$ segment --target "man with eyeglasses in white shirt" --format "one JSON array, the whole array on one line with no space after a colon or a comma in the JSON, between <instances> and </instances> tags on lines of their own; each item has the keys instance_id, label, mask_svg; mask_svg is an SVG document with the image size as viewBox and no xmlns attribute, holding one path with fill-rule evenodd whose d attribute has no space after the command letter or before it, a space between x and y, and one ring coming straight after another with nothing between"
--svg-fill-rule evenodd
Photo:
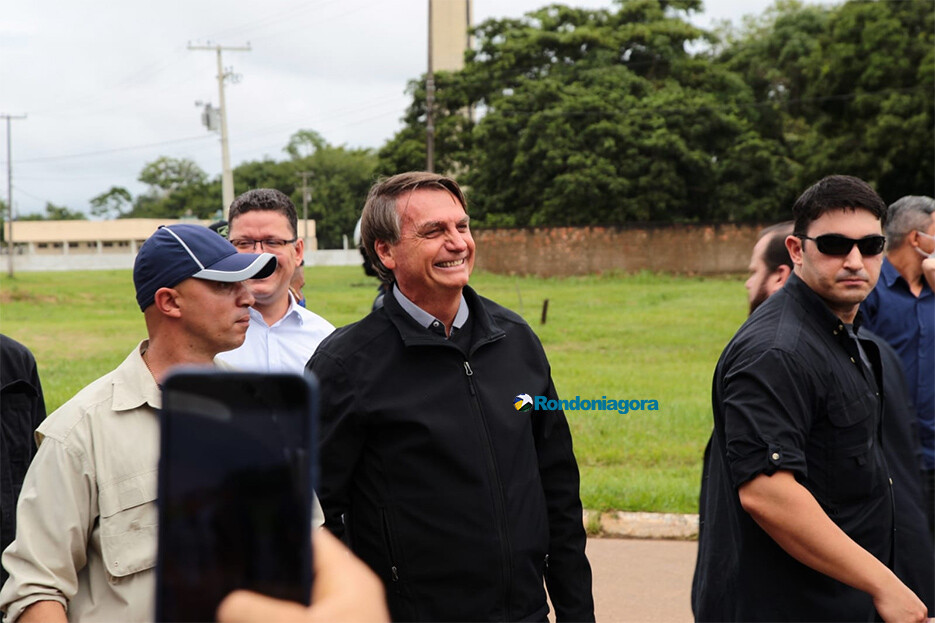
<instances>
[{"instance_id":1,"label":"man with eyeglasses in white shirt","mask_svg":"<svg viewBox=\"0 0 935 623\"><path fill-rule=\"evenodd\" d=\"M288 196L276 189L255 189L239 195L230 206L228 238L241 253L268 252L276 256L278 263L276 271L268 278L247 280L246 285L256 301L250 310L250 324L244 344L235 350L219 354L218 358L238 369L265 372L304 372L304 366L321 341L334 330L333 325L318 315L299 305L290 291L290 283L294 272L303 261L304 240L298 237L296 208Z\"/></svg>"}]
</instances>

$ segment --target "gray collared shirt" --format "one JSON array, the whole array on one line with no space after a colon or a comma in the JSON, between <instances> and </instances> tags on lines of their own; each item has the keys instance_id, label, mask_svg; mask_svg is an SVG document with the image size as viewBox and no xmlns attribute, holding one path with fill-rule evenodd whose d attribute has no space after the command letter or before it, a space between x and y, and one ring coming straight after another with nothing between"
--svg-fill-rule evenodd
<instances>
[{"instance_id":1,"label":"gray collared shirt","mask_svg":"<svg viewBox=\"0 0 935 623\"><path fill-rule=\"evenodd\" d=\"M440 328L444 329L444 323L416 305L403 294L394 282L393 289L393 294L400 305L416 322L427 329L431 330ZM457 312L452 325L452 330L461 329L469 316L469 309L463 294L461 294L458 311Z\"/></svg>"}]
</instances>

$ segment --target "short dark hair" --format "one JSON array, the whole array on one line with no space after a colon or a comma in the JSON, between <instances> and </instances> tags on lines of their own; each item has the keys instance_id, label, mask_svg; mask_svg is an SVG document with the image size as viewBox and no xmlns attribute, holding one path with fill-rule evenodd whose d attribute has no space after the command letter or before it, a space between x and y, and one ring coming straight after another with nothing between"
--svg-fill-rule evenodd
<instances>
[{"instance_id":1,"label":"short dark hair","mask_svg":"<svg viewBox=\"0 0 935 623\"><path fill-rule=\"evenodd\" d=\"M370 190L363 209L361 219L361 245L374 270L384 283L393 283L395 279L391 270L384 266L376 253L374 245L377 240L382 240L390 244L396 244L400 238L400 222L396 199L403 195L424 188L448 191L455 197L467 214L467 205L462 191L454 179L438 174L421 171L411 171L378 180Z\"/></svg>"},{"instance_id":2,"label":"short dark hair","mask_svg":"<svg viewBox=\"0 0 935 623\"><path fill-rule=\"evenodd\" d=\"M925 231L931 223L931 216L935 209L935 198L924 196L905 196L890 205L887 214L888 224L886 228L887 245L889 249L895 249L900 247L909 233L915 230Z\"/></svg>"},{"instance_id":3,"label":"short dark hair","mask_svg":"<svg viewBox=\"0 0 935 623\"><path fill-rule=\"evenodd\" d=\"M768 236L769 238L763 254L763 260L770 274L776 271L780 266L784 265L793 268L793 263L785 243L786 238L793 232L793 221L786 221L765 228L761 231L758 240Z\"/></svg>"},{"instance_id":4,"label":"short dark hair","mask_svg":"<svg viewBox=\"0 0 935 623\"><path fill-rule=\"evenodd\" d=\"M869 184L856 177L844 175L831 175L820 180L802 193L793 205L794 235L806 235L810 224L829 211L845 209L855 210L862 209L869 211L881 221L881 226L886 224L887 206Z\"/></svg>"},{"instance_id":5,"label":"short dark hair","mask_svg":"<svg viewBox=\"0 0 935 623\"><path fill-rule=\"evenodd\" d=\"M293 235L297 237L297 213L295 205L289 197L279 190L268 188L249 190L235 198L229 209L228 220L231 225L238 216L244 213L257 210L275 211L285 216L290 226Z\"/></svg>"}]
</instances>

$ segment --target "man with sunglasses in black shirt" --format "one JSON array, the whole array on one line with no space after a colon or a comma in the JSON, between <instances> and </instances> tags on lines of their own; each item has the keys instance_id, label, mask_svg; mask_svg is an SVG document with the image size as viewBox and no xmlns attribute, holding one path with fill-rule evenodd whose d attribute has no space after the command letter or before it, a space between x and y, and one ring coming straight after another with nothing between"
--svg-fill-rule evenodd
<instances>
[{"instance_id":1,"label":"man with sunglasses in black shirt","mask_svg":"<svg viewBox=\"0 0 935 623\"><path fill-rule=\"evenodd\" d=\"M725 621L804 620L925 620L926 606L893 573L894 514L891 481L882 449L882 364L877 344L860 336L858 307L877 282L882 260L885 204L865 182L849 176L829 176L806 190L794 205L794 233L785 240L795 268L786 285L757 309L728 344L716 368L713 386L714 429L708 478L701 504L702 525L692 603L696 619Z\"/></svg>"}]
</instances>

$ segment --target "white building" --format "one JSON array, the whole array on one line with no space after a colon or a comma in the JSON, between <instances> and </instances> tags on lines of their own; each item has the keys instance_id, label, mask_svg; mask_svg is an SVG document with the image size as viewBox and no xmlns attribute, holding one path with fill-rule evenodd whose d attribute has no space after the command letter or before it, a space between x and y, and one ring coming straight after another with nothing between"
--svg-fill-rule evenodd
<instances>
[{"instance_id":1,"label":"white building","mask_svg":"<svg viewBox=\"0 0 935 623\"><path fill-rule=\"evenodd\" d=\"M190 219L183 220L175 219L152 218L148 219L120 219L104 221L73 220L53 221L14 221L12 233L15 252L13 259L15 269L29 271L112 269L132 268L135 257L140 246L159 226L186 223L208 225L213 221ZM317 263L315 259L318 247L314 219L307 219L308 236L305 243L307 263L344 264L345 260L321 258ZM10 222L4 222L4 240L10 240ZM306 225L304 220L299 218L298 229L300 235L304 234ZM4 244L2 250L4 257L9 255L9 246Z\"/></svg>"}]
</instances>

